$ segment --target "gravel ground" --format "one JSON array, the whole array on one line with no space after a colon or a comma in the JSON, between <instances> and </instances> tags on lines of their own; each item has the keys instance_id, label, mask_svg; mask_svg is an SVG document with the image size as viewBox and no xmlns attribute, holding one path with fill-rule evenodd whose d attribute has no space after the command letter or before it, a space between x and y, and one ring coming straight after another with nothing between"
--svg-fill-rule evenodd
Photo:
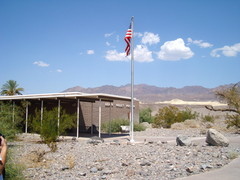
<instances>
[{"instance_id":1,"label":"gravel ground","mask_svg":"<svg viewBox=\"0 0 240 180\"><path fill-rule=\"evenodd\" d=\"M26 179L32 179L36 180L43 179L55 180L68 179L91 179L89 180L104 179L118 180L123 179L138 179L151 180L155 179L160 180L174 179L194 174L201 173L214 169L219 168L229 163L236 155L240 153L240 144L238 140L240 136L235 134L227 133L223 134L230 139L230 145L227 147L221 147L207 146L204 142L204 135L197 129L178 130L166 129L150 129L143 132L135 132L135 138L139 141L133 144L128 143L129 136L119 136L109 138L105 138L103 143L99 143L96 145L87 143L89 138L79 139L65 139L58 142L58 150L55 152L50 152L47 146L38 142L40 139L38 135L30 134L24 134L20 136L19 141L13 143L16 154L16 159L25 164L26 168L24 172ZM196 141L193 146L176 146L174 139L180 134L195 138L199 137L200 140ZM231 139L235 140L231 144Z\"/></svg>"}]
</instances>

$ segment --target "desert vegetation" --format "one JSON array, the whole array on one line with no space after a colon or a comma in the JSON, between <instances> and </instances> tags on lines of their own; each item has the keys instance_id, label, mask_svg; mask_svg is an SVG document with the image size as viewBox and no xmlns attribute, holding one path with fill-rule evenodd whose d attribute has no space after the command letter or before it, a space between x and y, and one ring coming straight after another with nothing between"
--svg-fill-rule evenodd
<instances>
[{"instance_id":1,"label":"desert vegetation","mask_svg":"<svg viewBox=\"0 0 240 180\"><path fill-rule=\"evenodd\" d=\"M14 114L13 116L12 109L13 108L12 104L8 103L1 103L0 101L0 131L5 137L8 141L9 142L16 140L16 137L19 132L21 132L21 123L22 121L20 117L21 117L22 112L20 108L15 108L14 110ZM23 179L22 171L23 167L15 162L13 158L14 148L15 147L10 146L8 152L6 170L6 177L4 178L11 180L19 180ZM14 115L14 119L13 117Z\"/></svg>"},{"instance_id":2,"label":"desert vegetation","mask_svg":"<svg viewBox=\"0 0 240 180\"><path fill-rule=\"evenodd\" d=\"M239 83L238 83L229 88L224 89L217 91L216 90L216 95L219 99L220 100L226 102L228 106L227 108L215 108L212 106L206 106L206 108L212 111L216 111L227 112L226 117L226 123L228 128L233 127L238 128L239 130L240 126L240 88Z\"/></svg>"},{"instance_id":3,"label":"desert vegetation","mask_svg":"<svg viewBox=\"0 0 240 180\"><path fill-rule=\"evenodd\" d=\"M43 117L41 122L41 113L39 110L35 110L35 116L31 118L31 123L30 125L33 130L33 132L40 134L40 136L43 142L47 144L51 151L55 151L57 150L57 146L56 142L59 136L60 135L64 135L67 129L70 129L76 127L76 115L74 114L67 114L65 110L61 109L60 112L62 113L58 114L58 108L54 108L51 110L44 109Z\"/></svg>"},{"instance_id":4,"label":"desert vegetation","mask_svg":"<svg viewBox=\"0 0 240 180\"><path fill-rule=\"evenodd\" d=\"M101 129L103 132L108 133L113 133L120 132L122 131L121 126L129 126L130 122L129 120L125 119L113 119L112 121L103 123ZM135 123L134 126L134 131L144 131L146 128L141 124Z\"/></svg>"},{"instance_id":5,"label":"desert vegetation","mask_svg":"<svg viewBox=\"0 0 240 180\"><path fill-rule=\"evenodd\" d=\"M198 117L198 113L194 112L189 108L185 108L185 110L180 110L178 107L174 106L166 106L164 107L159 109L158 113L155 116L153 122L153 127L159 128L160 127L166 128L170 128L172 124L177 123L183 122L188 119L194 119Z\"/></svg>"}]
</instances>

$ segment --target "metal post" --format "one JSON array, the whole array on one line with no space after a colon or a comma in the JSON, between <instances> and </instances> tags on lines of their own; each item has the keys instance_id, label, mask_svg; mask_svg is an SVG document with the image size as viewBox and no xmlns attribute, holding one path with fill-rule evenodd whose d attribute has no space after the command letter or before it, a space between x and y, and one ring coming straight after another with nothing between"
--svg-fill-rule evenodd
<instances>
[{"instance_id":1,"label":"metal post","mask_svg":"<svg viewBox=\"0 0 240 180\"><path fill-rule=\"evenodd\" d=\"M26 122L25 129L25 133L28 133L28 102L26 102Z\"/></svg>"},{"instance_id":2,"label":"metal post","mask_svg":"<svg viewBox=\"0 0 240 180\"><path fill-rule=\"evenodd\" d=\"M101 106L101 100L100 98L99 107L99 138L101 138L101 109L102 111Z\"/></svg>"},{"instance_id":3,"label":"metal post","mask_svg":"<svg viewBox=\"0 0 240 180\"><path fill-rule=\"evenodd\" d=\"M58 134L59 136L59 132L60 122L60 104L61 102L59 98L58 103Z\"/></svg>"},{"instance_id":4,"label":"metal post","mask_svg":"<svg viewBox=\"0 0 240 180\"><path fill-rule=\"evenodd\" d=\"M109 116L109 137L111 134L111 124L112 112L111 113L112 109L111 106L112 108L112 103L110 101L110 105Z\"/></svg>"},{"instance_id":5,"label":"metal post","mask_svg":"<svg viewBox=\"0 0 240 180\"><path fill-rule=\"evenodd\" d=\"M41 126L42 128L43 115L43 100L41 100Z\"/></svg>"},{"instance_id":6,"label":"metal post","mask_svg":"<svg viewBox=\"0 0 240 180\"><path fill-rule=\"evenodd\" d=\"M15 101L13 101L13 109L12 118L14 124L15 121Z\"/></svg>"},{"instance_id":7,"label":"metal post","mask_svg":"<svg viewBox=\"0 0 240 180\"><path fill-rule=\"evenodd\" d=\"M77 139L79 136L79 110L80 108L79 99L77 99Z\"/></svg>"},{"instance_id":8,"label":"metal post","mask_svg":"<svg viewBox=\"0 0 240 180\"><path fill-rule=\"evenodd\" d=\"M92 101L91 106L92 109L91 114L91 136L93 133L93 103Z\"/></svg>"}]
</instances>

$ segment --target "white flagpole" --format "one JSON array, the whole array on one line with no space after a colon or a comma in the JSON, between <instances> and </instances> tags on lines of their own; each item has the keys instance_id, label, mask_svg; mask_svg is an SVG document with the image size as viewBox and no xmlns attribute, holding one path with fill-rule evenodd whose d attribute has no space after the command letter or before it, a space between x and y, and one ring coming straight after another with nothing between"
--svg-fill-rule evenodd
<instances>
[{"instance_id":1,"label":"white flagpole","mask_svg":"<svg viewBox=\"0 0 240 180\"><path fill-rule=\"evenodd\" d=\"M130 142L134 142L134 136L133 138L134 130L134 17L132 17L131 21L132 33L131 44L130 48L131 54L131 127L130 125L131 129L131 135L130 133L131 137Z\"/></svg>"}]
</instances>

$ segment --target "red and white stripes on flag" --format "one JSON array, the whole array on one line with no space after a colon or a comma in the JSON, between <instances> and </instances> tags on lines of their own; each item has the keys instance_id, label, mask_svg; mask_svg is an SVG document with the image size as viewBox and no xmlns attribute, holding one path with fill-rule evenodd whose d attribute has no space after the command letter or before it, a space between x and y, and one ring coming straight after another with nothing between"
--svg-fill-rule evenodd
<instances>
[{"instance_id":1,"label":"red and white stripes on flag","mask_svg":"<svg viewBox=\"0 0 240 180\"><path fill-rule=\"evenodd\" d=\"M125 49L126 55L127 57L130 53L131 45L132 31L132 22L131 22L128 30L127 31L126 35L124 39L127 44L126 48Z\"/></svg>"}]
</instances>

